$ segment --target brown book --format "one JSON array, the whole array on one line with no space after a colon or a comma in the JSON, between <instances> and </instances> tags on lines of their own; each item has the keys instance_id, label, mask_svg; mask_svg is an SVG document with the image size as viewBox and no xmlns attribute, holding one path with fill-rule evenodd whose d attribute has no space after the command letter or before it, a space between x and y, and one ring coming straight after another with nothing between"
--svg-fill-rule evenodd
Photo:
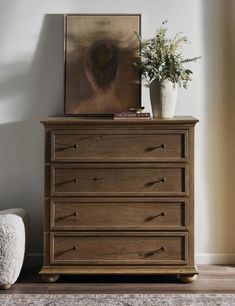
<instances>
[{"instance_id":1,"label":"brown book","mask_svg":"<svg viewBox=\"0 0 235 306\"><path fill-rule=\"evenodd\" d=\"M150 118L150 113L145 113L129 112L120 112L122 113L118 113L114 114L114 119L150 119L151 117Z\"/></svg>"}]
</instances>

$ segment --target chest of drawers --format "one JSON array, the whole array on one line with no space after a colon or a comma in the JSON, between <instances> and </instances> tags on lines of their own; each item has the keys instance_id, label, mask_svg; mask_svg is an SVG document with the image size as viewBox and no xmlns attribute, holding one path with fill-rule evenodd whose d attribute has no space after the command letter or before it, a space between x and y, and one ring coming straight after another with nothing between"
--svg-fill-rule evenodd
<instances>
[{"instance_id":1,"label":"chest of drawers","mask_svg":"<svg viewBox=\"0 0 235 306\"><path fill-rule=\"evenodd\" d=\"M45 128L45 195L44 218L44 264L40 272L45 281L56 281L60 274L176 274L185 282L193 281L197 274L194 257L194 128L197 121L194 117L176 117L170 120L140 120L82 119L67 117L51 117L42 121Z\"/></svg>"}]
</instances>

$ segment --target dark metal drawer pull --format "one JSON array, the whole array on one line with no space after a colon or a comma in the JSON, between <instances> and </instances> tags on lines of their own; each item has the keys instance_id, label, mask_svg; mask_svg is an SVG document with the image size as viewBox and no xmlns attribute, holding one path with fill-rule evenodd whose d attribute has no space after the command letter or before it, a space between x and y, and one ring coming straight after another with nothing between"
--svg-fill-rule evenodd
<instances>
[{"instance_id":1,"label":"dark metal drawer pull","mask_svg":"<svg viewBox=\"0 0 235 306\"><path fill-rule=\"evenodd\" d=\"M73 247L63 252L65 253L71 251L77 251L78 249L78 247L74 246Z\"/></svg>"},{"instance_id":2,"label":"dark metal drawer pull","mask_svg":"<svg viewBox=\"0 0 235 306\"><path fill-rule=\"evenodd\" d=\"M165 217L163 216L166 216L166 213L164 212L162 212L156 215L145 218L147 219L144 220L148 222L149 221L155 220L153 219L160 217L161 216Z\"/></svg>"},{"instance_id":3,"label":"dark metal drawer pull","mask_svg":"<svg viewBox=\"0 0 235 306\"><path fill-rule=\"evenodd\" d=\"M73 216L77 217L79 215L78 212L72 212L74 213L64 216L63 216L56 218L56 221L59 221Z\"/></svg>"},{"instance_id":4,"label":"dark metal drawer pull","mask_svg":"<svg viewBox=\"0 0 235 306\"><path fill-rule=\"evenodd\" d=\"M149 182L144 185L147 187L149 187L157 183L162 183L160 182L165 183L166 182L166 178L162 178L160 179L155 181Z\"/></svg>"},{"instance_id":5,"label":"dark metal drawer pull","mask_svg":"<svg viewBox=\"0 0 235 306\"><path fill-rule=\"evenodd\" d=\"M68 145L59 143L55 143L56 147L57 147L56 150L63 150L72 148L77 149L79 148L79 145L78 144Z\"/></svg>"},{"instance_id":6,"label":"dark metal drawer pull","mask_svg":"<svg viewBox=\"0 0 235 306\"><path fill-rule=\"evenodd\" d=\"M155 150L156 149L162 148L165 149L167 145L165 144L161 144L161 145L149 147L144 150L148 152Z\"/></svg>"},{"instance_id":7,"label":"dark metal drawer pull","mask_svg":"<svg viewBox=\"0 0 235 306\"><path fill-rule=\"evenodd\" d=\"M93 177L92 180L95 181L99 181L103 180L103 178L95 177Z\"/></svg>"},{"instance_id":8,"label":"dark metal drawer pull","mask_svg":"<svg viewBox=\"0 0 235 306\"><path fill-rule=\"evenodd\" d=\"M78 247L74 246L73 247L67 250L60 251L55 254L57 256L61 256L66 253L72 251L78 251Z\"/></svg>"},{"instance_id":9,"label":"dark metal drawer pull","mask_svg":"<svg viewBox=\"0 0 235 306\"><path fill-rule=\"evenodd\" d=\"M144 253L144 256L148 257L153 255L157 253L164 252L166 249L167 248L163 246L153 251L150 251L146 253Z\"/></svg>"},{"instance_id":10,"label":"dark metal drawer pull","mask_svg":"<svg viewBox=\"0 0 235 306\"><path fill-rule=\"evenodd\" d=\"M77 183L79 180L79 178L73 178L75 179L71 179L67 181L60 182L56 182L55 185L55 186L59 186L67 184L72 182Z\"/></svg>"}]
</instances>

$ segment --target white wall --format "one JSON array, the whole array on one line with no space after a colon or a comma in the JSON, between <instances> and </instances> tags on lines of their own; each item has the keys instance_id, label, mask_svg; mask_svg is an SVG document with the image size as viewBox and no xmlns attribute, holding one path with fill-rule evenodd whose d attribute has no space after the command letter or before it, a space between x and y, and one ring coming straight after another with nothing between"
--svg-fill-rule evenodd
<instances>
[{"instance_id":1,"label":"white wall","mask_svg":"<svg viewBox=\"0 0 235 306\"><path fill-rule=\"evenodd\" d=\"M231 7L235 10L235 6L233 0L144 0L121 0L117 1L103 0L43 0L39 1L27 0L0 0L0 173L0 208L23 207L28 210L31 220L31 234L30 253L42 253L43 168L43 129L39 121L46 116L63 114L63 17L63 13L142 13L142 38L150 38L162 21L168 19L169 34L173 34L177 31L183 31L189 38L192 43L185 50L187 56L202 55L201 64L193 64L194 80L188 90L180 89L176 113L178 115L193 115L201 120L197 127L196 140L196 243L197 259L199 263L222 262L235 262L235 240L232 233L235 229L234 210L235 153L234 136L235 128L234 121L235 113L233 89L234 80L233 73L234 60L228 61L227 55L233 56L235 27ZM143 88L143 103L149 108L148 90ZM229 42L228 38L234 41Z\"/></svg>"}]
</instances>

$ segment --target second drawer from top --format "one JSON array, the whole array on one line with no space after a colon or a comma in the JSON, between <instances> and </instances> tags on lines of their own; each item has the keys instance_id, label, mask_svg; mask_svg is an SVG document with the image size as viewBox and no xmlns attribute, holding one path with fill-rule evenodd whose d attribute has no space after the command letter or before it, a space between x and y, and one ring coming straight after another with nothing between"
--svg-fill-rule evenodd
<instances>
[{"instance_id":1,"label":"second drawer from top","mask_svg":"<svg viewBox=\"0 0 235 306\"><path fill-rule=\"evenodd\" d=\"M78 164L51 164L51 196L93 196L98 195L133 196L137 195L158 196L187 196L189 191L188 170L188 164L182 164L132 163L127 164L121 163L98 163L94 164L90 163L82 163Z\"/></svg>"}]
</instances>

